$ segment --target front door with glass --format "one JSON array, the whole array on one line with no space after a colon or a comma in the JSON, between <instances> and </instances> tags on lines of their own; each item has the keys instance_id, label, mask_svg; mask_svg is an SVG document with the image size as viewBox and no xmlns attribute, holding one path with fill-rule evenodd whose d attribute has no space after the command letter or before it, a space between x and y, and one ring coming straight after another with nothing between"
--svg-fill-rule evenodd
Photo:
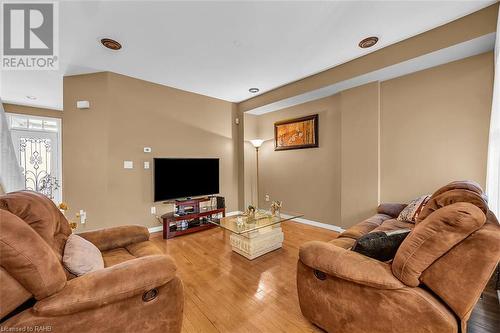
<instances>
[{"instance_id":1,"label":"front door with glass","mask_svg":"<svg viewBox=\"0 0 500 333\"><path fill-rule=\"evenodd\" d=\"M60 137L60 120L56 118L37 117L13 114L8 114L10 129L19 164L23 171L26 189L36 191L45 194L56 202L60 202L62 198L61 191L61 184Z\"/></svg>"}]
</instances>

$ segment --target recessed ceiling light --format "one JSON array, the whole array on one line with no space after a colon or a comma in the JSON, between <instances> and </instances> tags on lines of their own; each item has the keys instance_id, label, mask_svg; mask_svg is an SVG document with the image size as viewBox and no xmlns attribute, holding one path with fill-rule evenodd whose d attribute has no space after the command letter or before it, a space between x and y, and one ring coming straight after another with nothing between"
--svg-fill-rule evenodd
<instances>
[{"instance_id":1,"label":"recessed ceiling light","mask_svg":"<svg viewBox=\"0 0 500 333\"><path fill-rule=\"evenodd\" d=\"M108 38L104 38L102 39L101 40L101 44L107 48L115 51L118 50L119 50L123 47L122 46L118 41Z\"/></svg>"},{"instance_id":2,"label":"recessed ceiling light","mask_svg":"<svg viewBox=\"0 0 500 333\"><path fill-rule=\"evenodd\" d=\"M35 96L27 95L26 98L32 100L36 100L37 98Z\"/></svg>"},{"instance_id":3,"label":"recessed ceiling light","mask_svg":"<svg viewBox=\"0 0 500 333\"><path fill-rule=\"evenodd\" d=\"M250 88L249 91L251 93L256 93L260 91L258 88Z\"/></svg>"},{"instance_id":4,"label":"recessed ceiling light","mask_svg":"<svg viewBox=\"0 0 500 333\"><path fill-rule=\"evenodd\" d=\"M368 37L360 41L358 45L359 45L360 48L368 48L374 46L378 41L379 40L378 37L372 36L370 37Z\"/></svg>"}]
</instances>

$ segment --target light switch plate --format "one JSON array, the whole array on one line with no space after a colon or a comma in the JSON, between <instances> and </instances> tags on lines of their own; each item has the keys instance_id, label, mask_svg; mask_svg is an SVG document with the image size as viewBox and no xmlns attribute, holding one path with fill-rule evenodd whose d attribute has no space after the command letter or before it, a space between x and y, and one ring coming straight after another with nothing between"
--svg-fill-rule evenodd
<instances>
[{"instance_id":1,"label":"light switch plate","mask_svg":"<svg viewBox=\"0 0 500 333\"><path fill-rule=\"evenodd\" d=\"M89 101L77 101L77 108L80 109L88 109L90 108L90 104Z\"/></svg>"},{"instance_id":2,"label":"light switch plate","mask_svg":"<svg viewBox=\"0 0 500 333\"><path fill-rule=\"evenodd\" d=\"M123 169L133 169L133 161L124 161L123 167L125 168Z\"/></svg>"},{"instance_id":3,"label":"light switch plate","mask_svg":"<svg viewBox=\"0 0 500 333\"><path fill-rule=\"evenodd\" d=\"M85 224L86 222L86 212L84 210L80 210L79 213L80 218L80 222L81 224Z\"/></svg>"}]
</instances>

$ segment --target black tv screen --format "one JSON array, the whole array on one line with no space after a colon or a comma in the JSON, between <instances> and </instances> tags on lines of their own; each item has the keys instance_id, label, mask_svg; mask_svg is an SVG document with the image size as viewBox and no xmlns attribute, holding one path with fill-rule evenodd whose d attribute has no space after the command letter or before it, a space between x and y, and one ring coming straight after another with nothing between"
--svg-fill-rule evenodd
<instances>
[{"instance_id":1,"label":"black tv screen","mask_svg":"<svg viewBox=\"0 0 500 333\"><path fill-rule=\"evenodd\" d=\"M219 194L219 159L215 158L154 158L154 201L161 201L206 195Z\"/></svg>"}]
</instances>

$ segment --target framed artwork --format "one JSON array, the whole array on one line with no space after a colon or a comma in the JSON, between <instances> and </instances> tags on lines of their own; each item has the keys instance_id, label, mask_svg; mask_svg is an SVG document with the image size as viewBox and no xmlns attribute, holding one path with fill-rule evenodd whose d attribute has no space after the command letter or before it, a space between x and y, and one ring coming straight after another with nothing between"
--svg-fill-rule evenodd
<instances>
[{"instance_id":1,"label":"framed artwork","mask_svg":"<svg viewBox=\"0 0 500 333\"><path fill-rule=\"evenodd\" d=\"M274 124L275 150L285 150L296 149L313 148L319 146L318 129L318 114L298 118L281 121Z\"/></svg>"}]
</instances>

